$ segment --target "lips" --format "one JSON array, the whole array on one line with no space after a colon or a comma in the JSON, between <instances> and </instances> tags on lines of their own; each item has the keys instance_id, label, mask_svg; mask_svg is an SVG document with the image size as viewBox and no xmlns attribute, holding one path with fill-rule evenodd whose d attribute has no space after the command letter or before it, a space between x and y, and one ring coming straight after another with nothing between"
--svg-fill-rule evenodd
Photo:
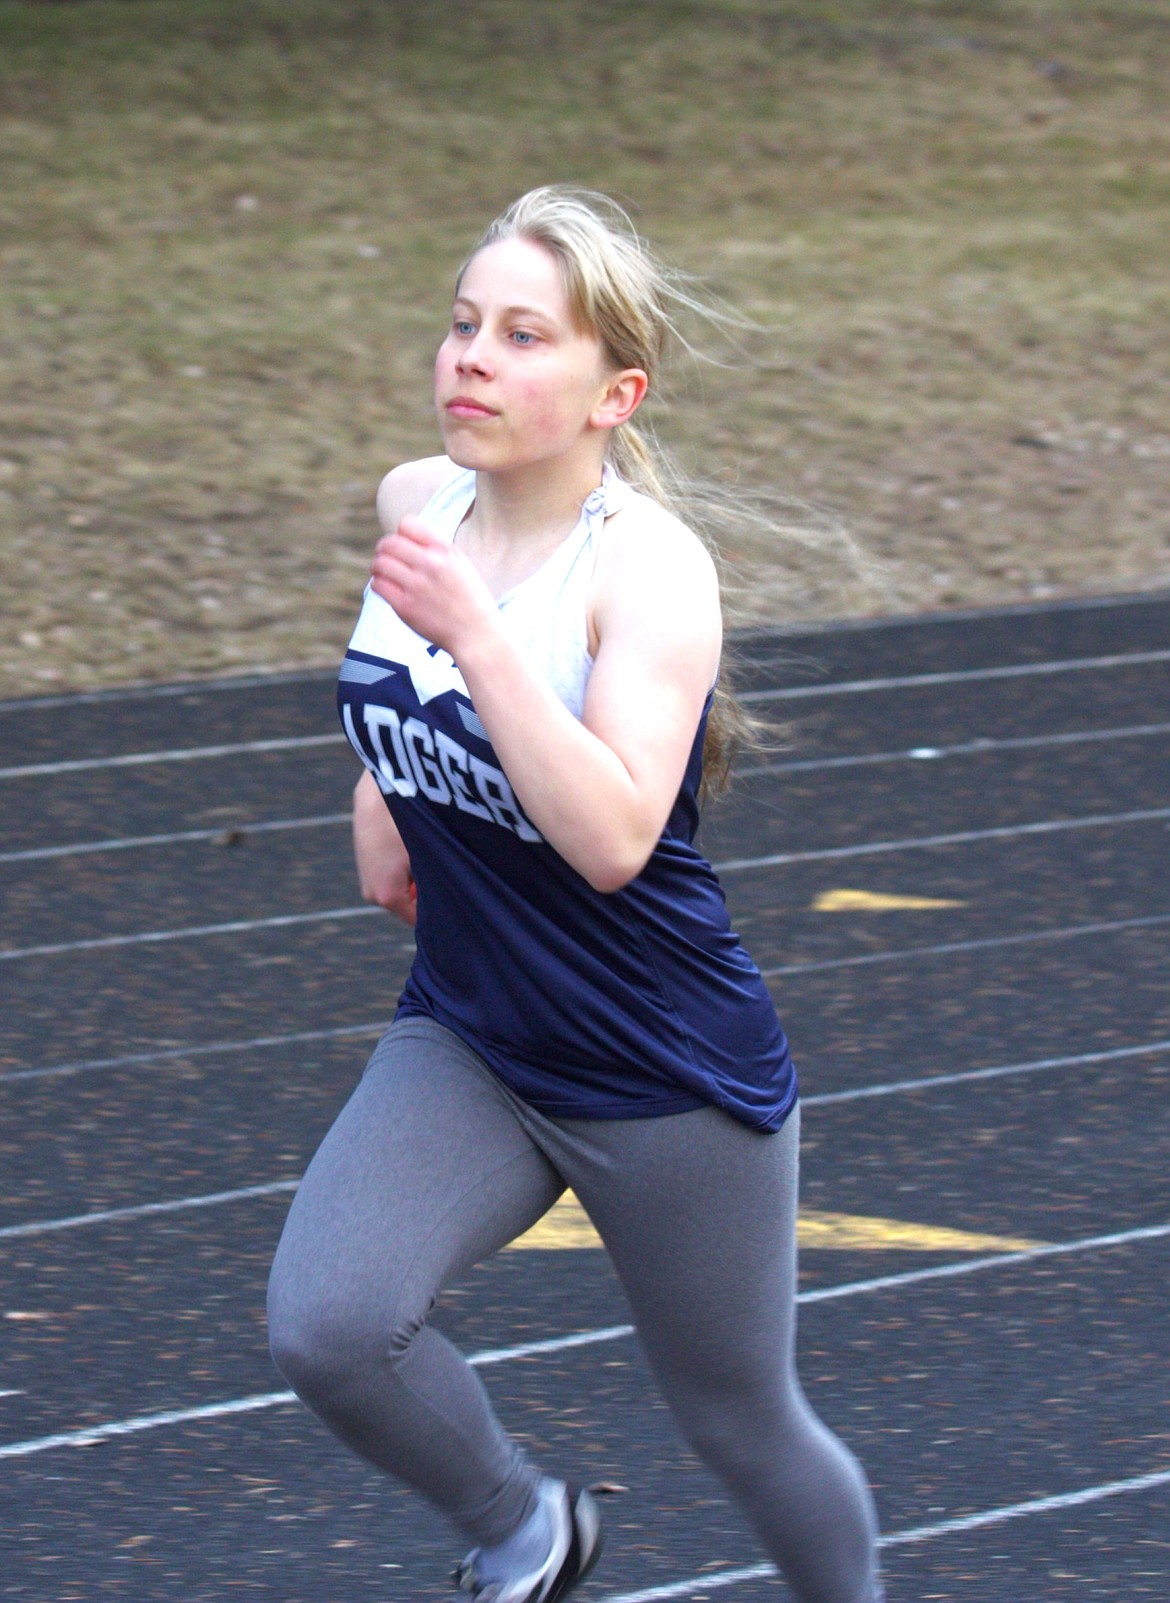
<instances>
[{"instance_id":1,"label":"lips","mask_svg":"<svg viewBox=\"0 0 1170 1603\"><path fill-rule=\"evenodd\" d=\"M444 409L448 416L466 420L487 419L497 415L495 411L471 397L457 396L446 403Z\"/></svg>"}]
</instances>

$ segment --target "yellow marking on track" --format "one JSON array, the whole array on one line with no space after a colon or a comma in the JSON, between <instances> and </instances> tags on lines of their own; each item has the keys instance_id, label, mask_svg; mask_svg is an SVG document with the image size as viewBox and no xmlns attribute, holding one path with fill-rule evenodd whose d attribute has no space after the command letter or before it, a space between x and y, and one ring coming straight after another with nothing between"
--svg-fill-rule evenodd
<instances>
[{"instance_id":1,"label":"yellow marking on track","mask_svg":"<svg viewBox=\"0 0 1170 1603\"><path fill-rule=\"evenodd\" d=\"M602 1243L585 1211L572 1191L566 1191L550 1211L527 1232L511 1243L511 1249L565 1249L600 1248Z\"/></svg>"},{"instance_id":2,"label":"yellow marking on track","mask_svg":"<svg viewBox=\"0 0 1170 1603\"><path fill-rule=\"evenodd\" d=\"M1043 1244L1034 1240L1001 1236L875 1217L803 1209L798 1218L798 1242L801 1247L846 1250L882 1250L999 1252L1027 1250Z\"/></svg>"},{"instance_id":3,"label":"yellow marking on track","mask_svg":"<svg viewBox=\"0 0 1170 1603\"><path fill-rule=\"evenodd\" d=\"M801 1248L878 1251L887 1250L984 1252L1025 1250L1042 1244L1029 1239L999 1236L880 1218L802 1209L798 1219L798 1242ZM511 1249L567 1250L597 1248L603 1245L576 1196L568 1190L544 1218L511 1245Z\"/></svg>"},{"instance_id":4,"label":"yellow marking on track","mask_svg":"<svg viewBox=\"0 0 1170 1603\"><path fill-rule=\"evenodd\" d=\"M812 903L812 910L820 912L919 910L941 909L966 906L963 900L871 892L859 889L839 888L819 893Z\"/></svg>"}]
</instances>

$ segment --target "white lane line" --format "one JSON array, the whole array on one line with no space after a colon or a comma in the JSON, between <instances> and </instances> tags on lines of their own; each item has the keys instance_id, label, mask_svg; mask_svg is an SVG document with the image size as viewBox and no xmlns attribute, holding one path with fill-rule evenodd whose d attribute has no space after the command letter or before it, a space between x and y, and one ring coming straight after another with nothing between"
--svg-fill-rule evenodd
<instances>
[{"instance_id":1,"label":"white lane line","mask_svg":"<svg viewBox=\"0 0 1170 1603\"><path fill-rule=\"evenodd\" d=\"M28 1238L32 1236L82 1227L187 1211L294 1191L300 1183L299 1179L290 1179L179 1199L94 1211L88 1213L0 1228L0 1241Z\"/></svg>"},{"instance_id":2,"label":"white lane line","mask_svg":"<svg viewBox=\"0 0 1170 1603\"><path fill-rule=\"evenodd\" d=\"M938 747L919 746L894 752L865 753L829 758L794 760L736 770L738 778L881 763L1073 745L1123 739L1156 737L1170 732L1170 723L1157 723L1019 737L978 737L971 741ZM345 736L341 733L235 743L18 766L0 770L0 780L54 775L94 769L202 760L275 751L290 751L328 745L345 745ZM766 691L757 694L772 696L781 692Z\"/></svg>"},{"instance_id":3,"label":"white lane line","mask_svg":"<svg viewBox=\"0 0 1170 1603\"><path fill-rule=\"evenodd\" d=\"M352 815L349 811L326 815L219 826L215 828L186 830L160 834L71 843L57 846L25 849L0 853L0 864L27 862L71 856L223 839L226 833L237 836L350 824Z\"/></svg>"},{"instance_id":4,"label":"white lane line","mask_svg":"<svg viewBox=\"0 0 1170 1603\"><path fill-rule=\"evenodd\" d=\"M322 667L232 678L153 685L145 684L0 702L0 713L20 711L33 712L66 706L215 693L226 693L253 688L266 688L276 684L306 683L319 679L327 683L331 675L329 667ZM859 688L900 688L907 685L942 683L1063 672L1157 662L1170 658L1170 652L1158 650L1083 658L1046 660L1038 663L999 666L862 681L846 681L812 687L807 692L796 686L791 693L825 694L837 689L850 693ZM783 690L748 693L755 696L790 693Z\"/></svg>"},{"instance_id":5,"label":"white lane line","mask_svg":"<svg viewBox=\"0 0 1170 1603\"><path fill-rule=\"evenodd\" d=\"M938 1265L799 1293L796 1301L800 1304L812 1304L939 1280L956 1278L989 1270L1032 1262L1044 1258L1100 1250L1170 1237L1169 1222L1062 1243L1049 1244Z\"/></svg>"},{"instance_id":6,"label":"white lane line","mask_svg":"<svg viewBox=\"0 0 1170 1603\"><path fill-rule=\"evenodd\" d=\"M293 1391L265 1393L187 1409L171 1410L18 1442L0 1444L0 1459L26 1457L60 1447L76 1447L176 1424L212 1419L291 1403L296 1400ZM1170 1223L1024 1251L1011 1252L965 1263L951 1264L801 1293L795 1298L798 1304L835 1300L1017 1263L1036 1257L1075 1253L1170 1236ZM635 1334L634 1325L623 1324L500 1349L490 1349L469 1356L471 1365L482 1366L625 1339Z\"/></svg>"},{"instance_id":7,"label":"white lane line","mask_svg":"<svg viewBox=\"0 0 1170 1603\"><path fill-rule=\"evenodd\" d=\"M0 1227L0 1241L20 1239L68 1230L205 1208L294 1191L301 1181L297 1177L206 1194L102 1210ZM807 1108L861 1099L867 1096L903 1093L925 1087L957 1083L1078 1063L1106 1061L1158 1050L1170 1050L1170 1040L1139 1049L1121 1049L1069 1059L1056 1059L1034 1064L976 1071L901 1083L897 1085L801 1098ZM1015 1261L1064 1252L1070 1248L1047 1245L1017 1252ZM982 1259L965 1260L966 1264L979 1268L1006 1261L1001 1253ZM1075 1243L1077 1251L1089 1244L1117 1245L1118 1237L1104 1237ZM911 1277L932 1278L942 1271L931 1269L913 1272ZM804 1294L808 1300L822 1300L823 1296L844 1294L840 1291ZM1146 1234L1164 1234L1169 1227L1150 1227ZM903 1275L888 1283L895 1284L908 1283ZM867 1287L886 1282L859 1282ZM947 1273L968 1272L961 1266ZM1143 1238L1141 1231L1133 1239ZM845 1292L857 1289L850 1285Z\"/></svg>"},{"instance_id":8,"label":"white lane line","mask_svg":"<svg viewBox=\"0 0 1170 1603\"><path fill-rule=\"evenodd\" d=\"M1059 1068L1086 1066L1170 1052L1170 1039L1128 1047L920 1078L839 1092L801 1096L805 1109L986 1080L1017 1076ZM295 1190L300 1181L291 1179L209 1194L95 1212L0 1228L0 1240L28 1237L45 1233L159 1214L180 1212ZM889 1281L856 1283L863 1288L885 1284L902 1284L918 1278L937 1278L940 1274L961 1273L1006 1261L1000 1254L986 1259L968 1260L952 1270L929 1269L898 1276ZM312 1039L337 1033L360 1034L380 1033L384 1025L359 1026L342 1032L314 1032ZM1059 1245L1027 1250L1021 1257L1040 1256L1071 1250ZM848 1293L858 1287L850 1286L836 1291L801 1294L809 1301ZM1116 1244L1122 1237L1104 1237L1074 1244L1078 1251L1088 1244ZM284 1044L282 1037L247 1045ZM1152 1234L1165 1234L1163 1227L1153 1227ZM1141 1231L1124 1239L1141 1239Z\"/></svg>"},{"instance_id":9,"label":"white lane line","mask_svg":"<svg viewBox=\"0 0 1170 1603\"><path fill-rule=\"evenodd\" d=\"M796 700L841 695L862 694L888 690L982 682L1152 664L1170 661L1170 648L1153 651L990 667L976 670L958 670L850 681L838 681L812 686L788 687L740 693L738 699L747 704L773 700Z\"/></svg>"},{"instance_id":10,"label":"white lane line","mask_svg":"<svg viewBox=\"0 0 1170 1603\"><path fill-rule=\"evenodd\" d=\"M258 666L255 670L198 679L159 683L140 681L90 690L0 700L0 713L48 709L65 706L231 692L246 689L318 681L328 685L336 676L336 660L316 664ZM934 628L970 623L1147 607L1162 607L1169 598L1162 593L1124 593L1079 597L1070 602L1020 602L988 608L963 608L919 616L890 616L828 623L821 632L826 642L841 636L877 632L889 633L926 624ZM770 635L784 651L791 648L794 632L782 630L746 632L753 640ZM808 634L794 636L803 641L805 656L809 648Z\"/></svg>"},{"instance_id":11,"label":"white lane line","mask_svg":"<svg viewBox=\"0 0 1170 1603\"><path fill-rule=\"evenodd\" d=\"M26 1457L63 1447L84 1447L149 1430L252 1412L296 1402L296 1394L291 1391L266 1393L198 1407L171 1410L115 1421L88 1429L60 1432L19 1442L0 1444L0 1459Z\"/></svg>"},{"instance_id":12,"label":"white lane line","mask_svg":"<svg viewBox=\"0 0 1170 1603\"><path fill-rule=\"evenodd\" d=\"M170 1426L220 1418L296 1403L298 1399L292 1390L282 1390L195 1407L163 1411L84 1429L58 1433L21 1442L0 1444L0 1459L27 1457L60 1447L85 1447L116 1438ZM479 1367L626 1338L634 1334L633 1325L622 1325L472 1354L466 1359L472 1366Z\"/></svg>"},{"instance_id":13,"label":"white lane line","mask_svg":"<svg viewBox=\"0 0 1170 1603\"><path fill-rule=\"evenodd\" d=\"M0 1074L0 1083L69 1076L86 1072L180 1060L193 1057L267 1049L353 1037L371 1037L383 1034L391 1021L385 1020L365 1024L232 1041L213 1042ZM1017 1076L1056 1068L1084 1066L1147 1055L1157 1055L1170 1050L1170 1040L1159 1040L1118 1048L921 1077L831 1093L802 1095L802 1105L808 1107L896 1094L981 1080Z\"/></svg>"},{"instance_id":14,"label":"white lane line","mask_svg":"<svg viewBox=\"0 0 1170 1603\"><path fill-rule=\"evenodd\" d=\"M137 682L119 686L0 701L0 714L19 712L33 713L62 707L161 699L212 693L230 693L241 690L320 681L324 686L336 680L337 667L335 663L315 666L262 669L250 674L229 675L198 680L159 683Z\"/></svg>"},{"instance_id":15,"label":"white lane line","mask_svg":"<svg viewBox=\"0 0 1170 1603\"><path fill-rule=\"evenodd\" d=\"M756 857L726 860L713 865L717 873L724 874L752 869L815 861L835 860L887 853L949 846L1170 819L1170 807L1075 818L1039 821L1020 825L886 841L867 842L845 847L824 848L798 852L776 853Z\"/></svg>"},{"instance_id":16,"label":"white lane line","mask_svg":"<svg viewBox=\"0 0 1170 1603\"><path fill-rule=\"evenodd\" d=\"M942 1278L950 1278L1012 1263L1022 1263L1045 1257L1157 1239L1170 1234L1170 1224L1136 1228L1126 1232L1081 1239L1071 1243L1045 1244L1030 1248L960 1260L955 1262L798 1294L797 1301L811 1303ZM0 1228L0 1242L99 1225L196 1210L296 1191L300 1179L287 1179L232 1190L37 1221ZM507 1355L516 1356L512 1349L506 1349ZM814 1105L818 1098L807 1099Z\"/></svg>"},{"instance_id":17,"label":"white lane line","mask_svg":"<svg viewBox=\"0 0 1170 1603\"><path fill-rule=\"evenodd\" d=\"M856 845L726 860L712 865L718 874L816 861L839 860L863 856L942 847L1170 819L1170 807L1079 818L1040 821L1020 825L923 837L861 843ZM259 920L242 920L221 924L95 938L0 951L0 963L88 950L189 939L378 914L385 916L380 908L365 905Z\"/></svg>"},{"instance_id":18,"label":"white lane line","mask_svg":"<svg viewBox=\"0 0 1170 1603\"><path fill-rule=\"evenodd\" d=\"M825 683L811 686L778 687L740 693L739 700L749 703L773 700L793 700L931 686L1139 666L1170 661L1170 649L984 668ZM341 733L143 752L0 768L0 780L5 780L156 763L193 761L270 751L288 751L344 742ZM210 686L154 687L154 694L177 694L206 689L235 689L238 685ZM28 704L31 708L100 699L100 693L94 696L51 698ZM0 713L21 704L0 704ZM267 684L274 681L262 680L253 683Z\"/></svg>"},{"instance_id":19,"label":"white lane line","mask_svg":"<svg viewBox=\"0 0 1170 1603\"><path fill-rule=\"evenodd\" d=\"M804 1108L840 1104L921 1090L1030 1074L1060 1068L1089 1066L1147 1055L1159 1055L1170 1050L1170 1038L1131 1046L949 1073L904 1080L834 1092L802 1096L801 1101Z\"/></svg>"},{"instance_id":20,"label":"white lane line","mask_svg":"<svg viewBox=\"0 0 1170 1603\"><path fill-rule=\"evenodd\" d=\"M740 779L903 762L924 762L954 757L1040 749L1119 740L1158 737L1170 734L1170 722L1022 737L998 738L987 737L943 746L920 745L903 750L807 759L795 759L734 769L734 778Z\"/></svg>"},{"instance_id":21,"label":"white lane line","mask_svg":"<svg viewBox=\"0 0 1170 1603\"><path fill-rule=\"evenodd\" d=\"M1007 739L979 738L969 742L939 747L920 746L901 751L787 761L736 769L735 778L743 780L863 766L936 760L959 756L991 754L1003 751L1029 750L1170 734L1168 723ZM54 846L0 852L0 864L39 861L76 855L147 848L222 838L225 827L247 834L348 824L351 815L347 812L303 818L285 819L147 835L75 842ZM249 748L205 748L210 755ZM257 743L256 747L287 743Z\"/></svg>"},{"instance_id":22,"label":"white lane line","mask_svg":"<svg viewBox=\"0 0 1170 1603\"><path fill-rule=\"evenodd\" d=\"M1170 1485L1170 1470L1161 1470L1072 1491L1029 1500L885 1534L879 1537L877 1545L884 1550L921 1543L1012 1521L1066 1510L1120 1496L1131 1496ZM767 1562L744 1567L695 1575L685 1580L633 1592L609 1595L598 1603L666 1603L734 1585L772 1577L777 1574L775 1567Z\"/></svg>"},{"instance_id":23,"label":"white lane line","mask_svg":"<svg viewBox=\"0 0 1170 1603\"><path fill-rule=\"evenodd\" d=\"M1158 927L1170 923L1170 914L1157 914L1008 935L929 944L916 947L768 967L761 970L764 979L905 961L927 956L948 955L1022 945L1042 944Z\"/></svg>"},{"instance_id":24,"label":"white lane line","mask_svg":"<svg viewBox=\"0 0 1170 1603\"><path fill-rule=\"evenodd\" d=\"M891 1547L922 1542L936 1537L968 1531L1025 1517L1077 1507L1120 1495L1130 1495L1170 1485L1170 1468L1073 1491L1030 1500L914 1528L882 1539L881 1545Z\"/></svg>"},{"instance_id":25,"label":"white lane line","mask_svg":"<svg viewBox=\"0 0 1170 1603\"><path fill-rule=\"evenodd\" d=\"M711 1572L685 1580L640 1590L636 1592L611 1595L598 1601L598 1603L666 1603L673 1599L682 1599L701 1593L751 1581L773 1577L778 1573L774 1565L764 1562L736 1569Z\"/></svg>"},{"instance_id":26,"label":"white lane line","mask_svg":"<svg viewBox=\"0 0 1170 1603\"><path fill-rule=\"evenodd\" d=\"M53 776L99 770L158 764L199 761L233 756L304 750L327 745L338 746L345 744L345 735L339 730L335 733L220 744L199 747L166 749L109 756L21 765L0 769L0 781Z\"/></svg>"},{"instance_id":27,"label":"white lane line","mask_svg":"<svg viewBox=\"0 0 1170 1603\"><path fill-rule=\"evenodd\" d=\"M364 904L354 907L337 908L310 913L277 916L255 920L240 920L208 925L94 938L0 951L0 963L68 953L158 943L220 935L242 933L376 915L386 916L384 910L377 906Z\"/></svg>"},{"instance_id":28,"label":"white lane line","mask_svg":"<svg viewBox=\"0 0 1170 1603\"><path fill-rule=\"evenodd\" d=\"M0 1073L0 1084L20 1081L71 1076L75 1074L206 1056L266 1049L355 1037L382 1035L389 1026L389 1019L377 1022L282 1034L181 1046L38 1068Z\"/></svg>"},{"instance_id":29,"label":"white lane line","mask_svg":"<svg viewBox=\"0 0 1170 1603\"><path fill-rule=\"evenodd\" d=\"M554 1338L519 1344L505 1348L491 1349L472 1355L467 1361L474 1366L479 1367L609 1342L628 1338L636 1334L633 1324L621 1324Z\"/></svg>"}]
</instances>

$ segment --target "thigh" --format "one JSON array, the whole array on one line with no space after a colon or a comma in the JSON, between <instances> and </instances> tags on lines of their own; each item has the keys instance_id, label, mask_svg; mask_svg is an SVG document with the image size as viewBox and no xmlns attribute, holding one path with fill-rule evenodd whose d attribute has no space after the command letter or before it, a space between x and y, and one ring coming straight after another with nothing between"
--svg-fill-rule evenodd
<instances>
[{"instance_id":1,"label":"thigh","mask_svg":"<svg viewBox=\"0 0 1170 1603\"><path fill-rule=\"evenodd\" d=\"M274 1295L292 1287L297 1301L336 1309L359 1302L376 1306L379 1320L394 1318L401 1309L424 1311L442 1285L523 1232L550 1207L565 1185L522 1127L488 1071L457 1037L428 1020L409 1019L392 1027L376 1049L359 1084L310 1163L291 1208L273 1269Z\"/></svg>"},{"instance_id":2,"label":"thigh","mask_svg":"<svg viewBox=\"0 0 1170 1603\"><path fill-rule=\"evenodd\" d=\"M664 1118L606 1123L591 1140L604 1149L606 1163L569 1176L603 1239L628 1296L644 1346L661 1379L730 1387L771 1383L791 1370L794 1345L799 1116L795 1109L779 1132L766 1134L748 1128L713 1107Z\"/></svg>"}]
</instances>

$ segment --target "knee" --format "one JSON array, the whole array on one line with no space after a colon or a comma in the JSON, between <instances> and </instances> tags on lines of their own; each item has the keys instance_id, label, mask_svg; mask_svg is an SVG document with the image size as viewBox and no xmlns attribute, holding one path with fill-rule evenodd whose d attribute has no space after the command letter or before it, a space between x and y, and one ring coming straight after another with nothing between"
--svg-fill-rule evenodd
<instances>
[{"instance_id":1,"label":"knee","mask_svg":"<svg viewBox=\"0 0 1170 1603\"><path fill-rule=\"evenodd\" d=\"M270 1352L276 1366L300 1397L319 1411L327 1411L330 1400L336 1400L373 1369L396 1365L409 1351L413 1339L424 1322L425 1315L395 1313L393 1301L380 1303L328 1285L305 1286L281 1272L279 1263L274 1266L268 1289L268 1331Z\"/></svg>"},{"instance_id":2,"label":"knee","mask_svg":"<svg viewBox=\"0 0 1170 1603\"><path fill-rule=\"evenodd\" d=\"M269 1350L276 1367L297 1393L310 1402L329 1387L330 1377L340 1368L347 1341L342 1321L332 1316L325 1300L310 1294L282 1269L279 1258L269 1279L267 1305Z\"/></svg>"},{"instance_id":3,"label":"knee","mask_svg":"<svg viewBox=\"0 0 1170 1603\"><path fill-rule=\"evenodd\" d=\"M301 1397L311 1404L334 1389L334 1379L344 1368L344 1353L348 1345L343 1325L327 1317L327 1311L304 1302L298 1302L279 1295L279 1289L270 1284L268 1306L268 1333L270 1354L278 1370Z\"/></svg>"}]
</instances>

